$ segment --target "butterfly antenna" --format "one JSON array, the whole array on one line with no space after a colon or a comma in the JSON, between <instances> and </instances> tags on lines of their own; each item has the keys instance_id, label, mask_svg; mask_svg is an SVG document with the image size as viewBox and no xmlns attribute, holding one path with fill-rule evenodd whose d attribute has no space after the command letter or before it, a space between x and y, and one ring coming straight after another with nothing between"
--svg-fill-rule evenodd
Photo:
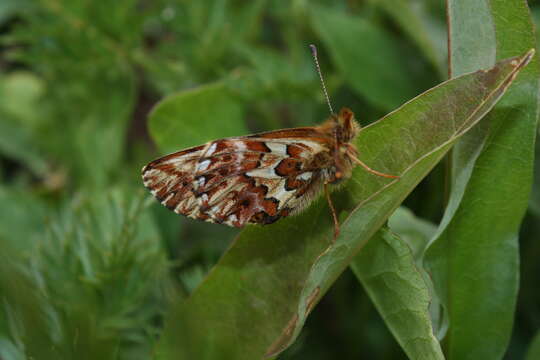
<instances>
[{"instance_id":1,"label":"butterfly antenna","mask_svg":"<svg viewBox=\"0 0 540 360\"><path fill-rule=\"evenodd\" d=\"M323 91L329 108L331 114L333 115L335 114L332 107L328 94L324 81L320 67L317 54L317 49L315 45L311 44L309 46L311 50L315 63L317 72L319 76L322 86Z\"/></svg>"}]
</instances>

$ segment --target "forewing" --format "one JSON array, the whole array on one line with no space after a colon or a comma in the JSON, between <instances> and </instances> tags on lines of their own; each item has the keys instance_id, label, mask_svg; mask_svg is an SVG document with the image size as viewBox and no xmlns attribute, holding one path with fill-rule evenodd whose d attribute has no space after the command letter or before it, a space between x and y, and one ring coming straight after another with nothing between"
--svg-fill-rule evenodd
<instances>
[{"instance_id":1,"label":"forewing","mask_svg":"<svg viewBox=\"0 0 540 360\"><path fill-rule=\"evenodd\" d=\"M272 136L272 132L246 137L217 140L204 145L184 150L153 161L143 168L143 179L145 185L163 205L178 213L197 219L240 227L249 222L254 223L269 224L291 213L306 204L306 200L319 190L322 182L321 170L313 166L315 155L329 151L323 141L313 137L299 136ZM280 131L275 133L281 135L285 131Z\"/></svg>"}]
</instances>

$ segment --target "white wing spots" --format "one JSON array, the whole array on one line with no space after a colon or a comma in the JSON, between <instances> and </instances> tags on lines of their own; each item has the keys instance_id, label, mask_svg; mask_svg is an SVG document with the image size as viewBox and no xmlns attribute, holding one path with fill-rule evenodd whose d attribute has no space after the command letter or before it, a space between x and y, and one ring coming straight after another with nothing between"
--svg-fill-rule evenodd
<instances>
[{"instance_id":1,"label":"white wing spots","mask_svg":"<svg viewBox=\"0 0 540 360\"><path fill-rule=\"evenodd\" d=\"M204 202L208 202L209 199L207 194L205 193L204 192L201 196L202 201Z\"/></svg>"},{"instance_id":2,"label":"white wing spots","mask_svg":"<svg viewBox=\"0 0 540 360\"><path fill-rule=\"evenodd\" d=\"M160 202L164 205L168 204L167 203L175 194L171 192L163 201Z\"/></svg>"},{"instance_id":3,"label":"white wing spots","mask_svg":"<svg viewBox=\"0 0 540 360\"><path fill-rule=\"evenodd\" d=\"M247 176L254 177L259 178L257 177L268 178L281 178L281 176L277 175L274 170L275 165L271 167L263 168L258 168L250 171L246 173Z\"/></svg>"},{"instance_id":4,"label":"white wing spots","mask_svg":"<svg viewBox=\"0 0 540 360\"><path fill-rule=\"evenodd\" d=\"M234 142L236 149L241 153L246 151L247 149L247 148L244 142L240 141L236 141L238 142Z\"/></svg>"},{"instance_id":5,"label":"white wing spots","mask_svg":"<svg viewBox=\"0 0 540 360\"><path fill-rule=\"evenodd\" d=\"M179 166L179 168L185 167L185 165L190 163L190 161L197 159L201 157L203 153L200 149L196 151L192 152L191 153L180 156L173 156L168 159L163 161L162 164L173 164L177 166Z\"/></svg>"},{"instance_id":6,"label":"white wing spots","mask_svg":"<svg viewBox=\"0 0 540 360\"><path fill-rule=\"evenodd\" d=\"M295 144L302 144L307 147L307 149L301 153L301 156L306 158L311 156L316 153L327 150L326 148L319 143L308 141L297 140L296 142L295 140Z\"/></svg>"},{"instance_id":7,"label":"white wing spots","mask_svg":"<svg viewBox=\"0 0 540 360\"><path fill-rule=\"evenodd\" d=\"M285 155L287 150L287 145L282 143L272 142L265 142L266 146L270 149L272 153L281 155Z\"/></svg>"},{"instance_id":8,"label":"white wing spots","mask_svg":"<svg viewBox=\"0 0 540 360\"><path fill-rule=\"evenodd\" d=\"M312 172L305 172L301 173L298 177L297 175L297 179L300 179L306 181L310 180L312 176Z\"/></svg>"},{"instance_id":9,"label":"white wing spots","mask_svg":"<svg viewBox=\"0 0 540 360\"><path fill-rule=\"evenodd\" d=\"M245 151L247 148L245 144L243 144L245 143L241 141L237 141L235 142L234 143L234 144L237 150L241 152Z\"/></svg>"},{"instance_id":10,"label":"white wing spots","mask_svg":"<svg viewBox=\"0 0 540 360\"><path fill-rule=\"evenodd\" d=\"M279 181L274 180L272 183L266 183L267 188L268 186L268 191L266 195L266 198L275 198L280 201L280 208L281 206L281 200L286 192L284 186L285 182L286 181L282 178L281 177Z\"/></svg>"},{"instance_id":11,"label":"white wing spots","mask_svg":"<svg viewBox=\"0 0 540 360\"><path fill-rule=\"evenodd\" d=\"M240 164L243 162L244 157L244 153L246 150L247 149L245 144L243 142L239 141L238 141L234 143L235 147L238 151L237 163Z\"/></svg>"},{"instance_id":12,"label":"white wing spots","mask_svg":"<svg viewBox=\"0 0 540 360\"><path fill-rule=\"evenodd\" d=\"M196 183L196 188L198 189L204 186L205 182L205 177L203 176L201 176L197 178Z\"/></svg>"},{"instance_id":13,"label":"white wing spots","mask_svg":"<svg viewBox=\"0 0 540 360\"><path fill-rule=\"evenodd\" d=\"M279 208L282 209L287 204L290 199L294 197L294 192L288 191L282 186L278 186L275 190L272 195L272 197L273 197L279 201Z\"/></svg>"},{"instance_id":14,"label":"white wing spots","mask_svg":"<svg viewBox=\"0 0 540 360\"><path fill-rule=\"evenodd\" d=\"M209 160L205 160L199 163L198 163L197 167L197 171L203 171L207 169L211 163L211 161Z\"/></svg>"},{"instance_id":15,"label":"white wing spots","mask_svg":"<svg viewBox=\"0 0 540 360\"><path fill-rule=\"evenodd\" d=\"M208 150L206 152L206 156L211 156L215 151L217 147L217 143L215 142L213 142L210 146Z\"/></svg>"},{"instance_id":16,"label":"white wing spots","mask_svg":"<svg viewBox=\"0 0 540 360\"><path fill-rule=\"evenodd\" d=\"M209 215L214 216L215 216L220 212L221 208L219 205L214 205L214 206L210 208L207 212Z\"/></svg>"}]
</instances>

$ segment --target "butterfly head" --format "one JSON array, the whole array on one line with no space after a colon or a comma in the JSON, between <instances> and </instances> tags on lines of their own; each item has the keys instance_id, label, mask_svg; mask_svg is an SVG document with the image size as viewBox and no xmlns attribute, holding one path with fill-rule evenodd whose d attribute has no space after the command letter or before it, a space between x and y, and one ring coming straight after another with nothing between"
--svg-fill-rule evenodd
<instances>
[{"instance_id":1,"label":"butterfly head","mask_svg":"<svg viewBox=\"0 0 540 360\"><path fill-rule=\"evenodd\" d=\"M333 142L329 143L331 149L333 162L333 174L328 181L331 183L337 183L350 177L354 166L353 161L350 156L356 156L357 152L356 147L353 142L361 129L354 117L354 113L349 108L342 108L338 114L333 114L329 120L320 126L321 131L332 137Z\"/></svg>"},{"instance_id":2,"label":"butterfly head","mask_svg":"<svg viewBox=\"0 0 540 360\"><path fill-rule=\"evenodd\" d=\"M335 130L338 143L348 143L355 139L361 129L358 123L355 119L354 114L349 108L342 108L337 115L334 115L336 129Z\"/></svg>"}]
</instances>

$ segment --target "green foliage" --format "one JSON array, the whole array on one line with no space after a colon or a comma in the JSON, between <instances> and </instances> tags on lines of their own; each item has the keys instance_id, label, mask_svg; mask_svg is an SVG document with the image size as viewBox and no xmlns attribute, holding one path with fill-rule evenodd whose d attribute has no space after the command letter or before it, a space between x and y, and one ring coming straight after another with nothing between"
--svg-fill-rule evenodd
<instances>
[{"instance_id":1,"label":"green foliage","mask_svg":"<svg viewBox=\"0 0 540 360\"><path fill-rule=\"evenodd\" d=\"M528 350L526 360L532 360L537 359L540 355L540 332L536 334L536 335Z\"/></svg>"},{"instance_id":2,"label":"green foliage","mask_svg":"<svg viewBox=\"0 0 540 360\"><path fill-rule=\"evenodd\" d=\"M224 84L212 84L195 90L185 91L167 98L156 106L149 118L149 129L150 133L160 148L165 153L169 153L179 148L195 146L220 137L228 137L247 132L242 117L242 107L227 91ZM216 113L215 109L219 109L219 118ZM182 119L181 123L178 119Z\"/></svg>"},{"instance_id":3,"label":"green foliage","mask_svg":"<svg viewBox=\"0 0 540 360\"><path fill-rule=\"evenodd\" d=\"M129 196L119 191L114 191L109 194L100 194L90 199L84 199L62 210L33 244L26 244L26 249L17 251L11 250L17 261L11 256L3 255L3 269L0 284L5 301L1 317L2 327L7 331L3 340L15 357L72 358L147 358L156 339L157 329L151 324L162 312L165 304L164 291L167 285L167 262L159 241L158 232L144 204L141 190ZM28 221L23 214L18 214L9 219L20 225ZM14 229L14 235L24 236L27 229L18 232Z\"/></svg>"},{"instance_id":4,"label":"green foliage","mask_svg":"<svg viewBox=\"0 0 540 360\"><path fill-rule=\"evenodd\" d=\"M540 220L540 174L537 167L533 188L534 141L537 134L538 62L536 58L519 74L502 99L516 68L504 59L523 55L537 43L526 2L448 0L448 19L443 2L431 0L301 1L259 0L145 1L7 0L0 2L0 343L0 359L252 359L270 355L282 359L444 359L537 357L540 295L537 288ZM243 231L185 219L162 207L141 187L140 168L155 157L217 138L320 123L328 112L308 46L315 42L334 107L350 106L363 126L384 118L363 129L357 143L361 159L377 170L402 175L397 181L375 177L358 167L351 180L331 194L340 216L341 235L333 242L333 223L325 199L318 199L303 213L266 227L250 226ZM540 6L529 0L533 20L539 19ZM445 32L447 19L451 25L448 51ZM454 79L432 88L447 78L449 68Z\"/></svg>"},{"instance_id":5,"label":"green foliage","mask_svg":"<svg viewBox=\"0 0 540 360\"><path fill-rule=\"evenodd\" d=\"M337 67L351 87L374 105L388 111L397 107L420 92L419 84L407 63L400 60L400 55L403 50L402 46L387 32L364 19L350 16L324 8L316 8L313 12L313 20L315 29L334 58ZM358 45L366 47L369 51L360 52L355 49Z\"/></svg>"},{"instance_id":6,"label":"green foliage","mask_svg":"<svg viewBox=\"0 0 540 360\"><path fill-rule=\"evenodd\" d=\"M216 356L208 354L227 354L224 358L249 359L276 354L288 346L299 332L308 313L334 280L347 266L351 259L413 188L438 161L456 140L475 124L496 103L518 70L508 59L489 72L479 72L453 80L427 92L361 132L357 145L366 161L382 171L399 174L401 179L392 181L375 177L357 168L348 186L338 194L338 209L342 212L341 235L333 242L333 226L327 206L321 201L300 215L283 220L271 227L252 226L243 231L204 282L179 309L179 314L165 333L167 340L166 347L174 347L173 353L183 353L185 358L202 358ZM415 133L415 137L403 137L403 133ZM253 322L260 324L256 329L250 329ZM528 60L519 60L523 66ZM176 335L189 333L190 337ZM384 136L385 142L377 141Z\"/></svg>"},{"instance_id":7,"label":"green foliage","mask_svg":"<svg viewBox=\"0 0 540 360\"><path fill-rule=\"evenodd\" d=\"M355 258L351 264L352 269L360 280L399 343L411 359L444 359L440 345L434 333L428 305L432 301L427 282L415 264L413 253L405 241L388 229L382 229L372 238ZM427 243L427 237L414 240Z\"/></svg>"},{"instance_id":8,"label":"green foliage","mask_svg":"<svg viewBox=\"0 0 540 360\"><path fill-rule=\"evenodd\" d=\"M370 0L375 4L381 7L389 14L425 55L426 59L429 60L438 71L443 79L446 78L447 70L446 26L442 18L434 15L430 8L441 6L442 2L407 0Z\"/></svg>"},{"instance_id":9,"label":"green foliage","mask_svg":"<svg viewBox=\"0 0 540 360\"><path fill-rule=\"evenodd\" d=\"M39 148L34 142L34 138L32 129L38 121L35 113L32 109L38 106L39 98L43 95L44 85L42 81L32 73L19 71L3 75L0 84L0 98L2 99L1 116L3 120L0 124L0 148L4 154L25 164L31 171L37 175L44 175L47 170L47 165L46 161L40 153Z\"/></svg>"},{"instance_id":10,"label":"green foliage","mask_svg":"<svg viewBox=\"0 0 540 360\"><path fill-rule=\"evenodd\" d=\"M452 161L452 193L438 234L427 253L426 260L437 290L448 313L451 326L446 337L449 359L501 358L505 353L511 332L519 278L518 239L519 227L527 207L531 184L538 109L538 78L540 74L539 63L536 59L517 79L504 98L486 118L482 125L467 135L454 148ZM511 53L523 51L535 46L535 39L526 4L493 3L480 6L471 2L449 1L450 29L459 28L450 32L450 68L454 76L475 69L487 66ZM487 341L493 345L489 347L477 347L479 341ZM464 36L468 31L483 35L474 37ZM507 22L509 17L514 18L510 26ZM489 327L491 332L482 331Z\"/></svg>"}]
</instances>

